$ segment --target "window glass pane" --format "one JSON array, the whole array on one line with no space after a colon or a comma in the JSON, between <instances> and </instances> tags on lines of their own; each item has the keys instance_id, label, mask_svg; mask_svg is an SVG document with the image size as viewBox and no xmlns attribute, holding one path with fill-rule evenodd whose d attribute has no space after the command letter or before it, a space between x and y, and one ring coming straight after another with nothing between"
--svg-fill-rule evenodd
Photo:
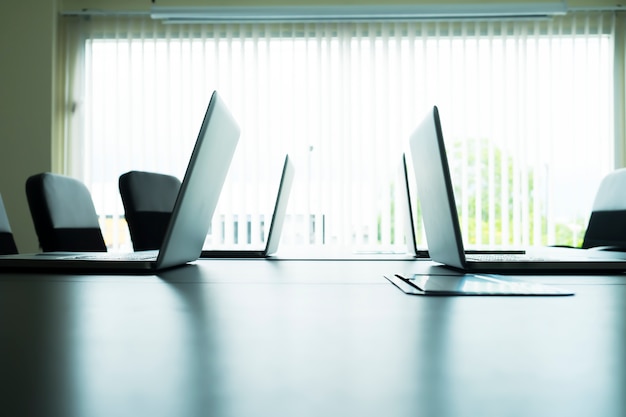
<instances>
[{"instance_id":1,"label":"window glass pane","mask_svg":"<svg viewBox=\"0 0 626 417\"><path fill-rule=\"evenodd\" d=\"M67 136L75 171L91 188L100 213L116 225L123 212L117 191L117 176L131 169L158 171L182 177L208 98L214 89L222 93L243 131L206 246L259 246L264 240L284 154L290 152L296 163L296 180L283 237L283 245L339 245L371 250L403 249L404 244L400 161L413 128L433 104L440 109L466 245L580 244L598 181L613 168L613 17L609 14L580 14L539 21L415 22L284 24L165 25L142 18L93 18L79 25L85 48L82 110L74 115L85 119L80 131ZM109 244L129 248L127 235L107 230ZM426 246L419 222L419 245Z\"/></svg>"}]
</instances>

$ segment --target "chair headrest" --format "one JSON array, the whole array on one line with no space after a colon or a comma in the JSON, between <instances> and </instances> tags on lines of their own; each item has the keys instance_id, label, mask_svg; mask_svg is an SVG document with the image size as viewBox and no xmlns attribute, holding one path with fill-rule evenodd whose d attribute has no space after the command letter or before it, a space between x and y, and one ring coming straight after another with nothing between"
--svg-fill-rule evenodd
<instances>
[{"instance_id":1,"label":"chair headrest","mask_svg":"<svg viewBox=\"0 0 626 417\"><path fill-rule=\"evenodd\" d=\"M55 228L86 228L99 227L98 219L95 207L90 193L85 184L78 180L67 176L50 173L42 173L30 177L27 181L27 193L40 193L40 197L45 201L52 223Z\"/></svg>"}]
</instances>

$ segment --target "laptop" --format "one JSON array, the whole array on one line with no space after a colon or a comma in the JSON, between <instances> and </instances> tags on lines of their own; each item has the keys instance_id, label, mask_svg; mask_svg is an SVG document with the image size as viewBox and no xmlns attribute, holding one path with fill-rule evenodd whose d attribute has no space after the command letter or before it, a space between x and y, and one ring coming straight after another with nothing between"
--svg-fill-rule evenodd
<instances>
[{"instance_id":1,"label":"laptop","mask_svg":"<svg viewBox=\"0 0 626 417\"><path fill-rule=\"evenodd\" d=\"M402 176L402 180L404 187L404 193L401 193L404 222L405 227L404 231L407 253L413 257L424 258L428 258L429 254L427 250L418 248L416 232L416 224L414 214L413 202L409 179L409 171L405 152L403 153L401 166ZM482 248L465 249L465 254L478 253L493 253L502 254L506 253L513 254L523 254L526 250L514 248L500 248L496 249Z\"/></svg>"},{"instance_id":2,"label":"laptop","mask_svg":"<svg viewBox=\"0 0 626 417\"><path fill-rule=\"evenodd\" d=\"M287 206L294 178L295 168L288 154L284 160L280 182L266 242L265 248L259 250L249 249L233 250L219 249L202 251L201 257L206 258L265 258L270 256L277 251L285 218Z\"/></svg>"},{"instance_id":3,"label":"laptop","mask_svg":"<svg viewBox=\"0 0 626 417\"><path fill-rule=\"evenodd\" d=\"M532 254L482 254L478 253L468 254L464 248L448 162L438 108L434 106L410 137L410 148L413 166L421 207L428 249L431 259L453 269L472 272L517 273L544 271L549 272L583 272L596 271L601 272L612 271L621 272L626 271L626 259L617 259L613 253L595 250L546 248L540 252L534 250Z\"/></svg>"},{"instance_id":4,"label":"laptop","mask_svg":"<svg viewBox=\"0 0 626 417\"><path fill-rule=\"evenodd\" d=\"M215 91L211 97L192 153L175 204L160 251L151 251L127 253L96 253L56 252L0 256L0 268L25 269L44 269L48 271L55 269L116 273L114 272L153 272L184 265L197 259L200 254L227 174L239 139L240 129L220 96Z\"/></svg>"},{"instance_id":5,"label":"laptop","mask_svg":"<svg viewBox=\"0 0 626 417\"><path fill-rule=\"evenodd\" d=\"M428 257L428 251L418 249L417 244L416 227L413 212L414 208L413 207L410 188L409 175L406 157L405 153L402 154L401 168L402 182L404 186L404 192L400 193L402 201L401 202L404 221L404 233L406 246L408 254L415 257Z\"/></svg>"}]
</instances>

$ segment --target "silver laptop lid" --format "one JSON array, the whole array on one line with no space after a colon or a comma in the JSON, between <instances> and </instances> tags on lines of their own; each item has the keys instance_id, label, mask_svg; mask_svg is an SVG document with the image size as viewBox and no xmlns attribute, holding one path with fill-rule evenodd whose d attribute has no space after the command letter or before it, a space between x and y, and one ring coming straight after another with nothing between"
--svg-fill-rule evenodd
<instances>
[{"instance_id":1,"label":"silver laptop lid","mask_svg":"<svg viewBox=\"0 0 626 417\"><path fill-rule=\"evenodd\" d=\"M438 110L435 105L418 126L410 137L410 148L428 248L431 259L444 264L460 268L465 268L465 257L463 244L443 136Z\"/></svg>"},{"instance_id":2,"label":"silver laptop lid","mask_svg":"<svg viewBox=\"0 0 626 417\"><path fill-rule=\"evenodd\" d=\"M215 91L211 98L179 192L157 261L157 268L165 268L182 264L195 260L199 257L233 156L239 139L240 129L220 96Z\"/></svg>"},{"instance_id":3,"label":"silver laptop lid","mask_svg":"<svg viewBox=\"0 0 626 417\"><path fill-rule=\"evenodd\" d=\"M400 193L402 201L404 228L405 241L408 254L414 256L418 255L416 230L415 226L415 222L413 214L413 205L411 196L408 167L405 152L402 155L401 173L405 191Z\"/></svg>"},{"instance_id":4,"label":"silver laptop lid","mask_svg":"<svg viewBox=\"0 0 626 417\"><path fill-rule=\"evenodd\" d=\"M285 158L275 205L268 233L268 238L266 248L266 255L270 255L276 252L278 248L284 223L286 212L295 172L295 168L288 154Z\"/></svg>"}]
</instances>

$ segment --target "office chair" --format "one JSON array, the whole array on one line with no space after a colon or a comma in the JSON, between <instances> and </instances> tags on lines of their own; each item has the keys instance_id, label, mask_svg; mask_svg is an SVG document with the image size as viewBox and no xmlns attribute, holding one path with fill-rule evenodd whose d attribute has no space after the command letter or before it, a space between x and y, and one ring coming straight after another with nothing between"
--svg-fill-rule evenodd
<instances>
[{"instance_id":1,"label":"office chair","mask_svg":"<svg viewBox=\"0 0 626 417\"><path fill-rule=\"evenodd\" d=\"M0 196L0 255L17 254L18 252L10 226L9 222L1 195Z\"/></svg>"},{"instance_id":2,"label":"office chair","mask_svg":"<svg viewBox=\"0 0 626 417\"><path fill-rule=\"evenodd\" d=\"M586 249L594 247L605 247L608 249L626 251L626 168L622 168L614 171L606 176L602 181L599 187L595 197L587 229L583 239L582 248Z\"/></svg>"},{"instance_id":3,"label":"office chair","mask_svg":"<svg viewBox=\"0 0 626 417\"><path fill-rule=\"evenodd\" d=\"M119 189L132 242L135 251L160 249L181 184L180 180L173 176L151 172L137 171L131 171L119 176Z\"/></svg>"},{"instance_id":4,"label":"office chair","mask_svg":"<svg viewBox=\"0 0 626 417\"><path fill-rule=\"evenodd\" d=\"M107 248L100 228L97 215L90 192L82 182L76 179L61 175L49 173L41 173L29 177L26 182L26 194L32 218L41 249L45 252L56 251L99 252L106 252Z\"/></svg>"}]
</instances>

